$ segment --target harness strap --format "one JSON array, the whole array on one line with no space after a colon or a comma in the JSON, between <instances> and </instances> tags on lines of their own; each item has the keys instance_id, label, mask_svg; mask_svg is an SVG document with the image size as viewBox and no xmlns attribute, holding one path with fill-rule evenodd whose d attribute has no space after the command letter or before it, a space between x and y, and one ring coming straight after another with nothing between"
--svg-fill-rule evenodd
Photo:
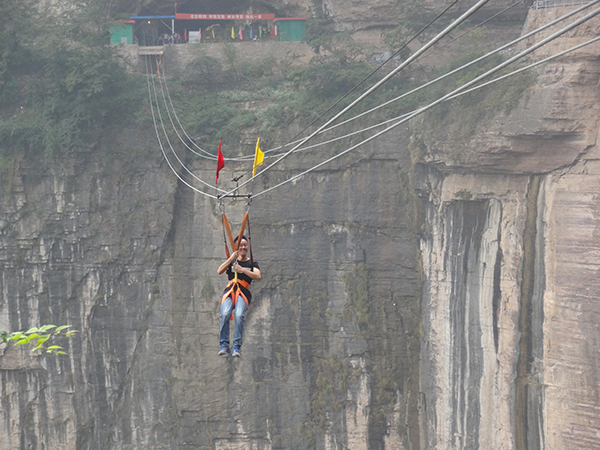
<instances>
[{"instance_id":1,"label":"harness strap","mask_svg":"<svg viewBox=\"0 0 600 450\"><path fill-rule=\"evenodd\" d=\"M245 229L248 219L248 213L247 211L244 215L240 231L239 236L238 234L237 244L234 249L235 250L237 250L239 246L241 240L244 233Z\"/></svg>"},{"instance_id":2,"label":"harness strap","mask_svg":"<svg viewBox=\"0 0 600 450\"><path fill-rule=\"evenodd\" d=\"M251 266L253 269L254 265L252 250L251 238L250 225L250 221L248 216L247 218L248 238L248 243L250 254L250 258Z\"/></svg>"},{"instance_id":3,"label":"harness strap","mask_svg":"<svg viewBox=\"0 0 600 450\"><path fill-rule=\"evenodd\" d=\"M222 214L223 224L227 232L227 236L229 237L230 244L231 242L232 251L236 251L231 230L228 220L224 212ZM226 240L225 242L225 246L226 250L227 258L229 258L229 251Z\"/></svg>"},{"instance_id":4,"label":"harness strap","mask_svg":"<svg viewBox=\"0 0 600 450\"><path fill-rule=\"evenodd\" d=\"M239 286L243 286L244 288L248 289L251 284L242 279L231 279L226 288L227 290L223 296L221 304L231 295L233 305L232 312L230 319L231 321L233 318L233 311L235 311L235 307L239 296L243 298L246 303L247 307L249 307L249 302L245 295ZM230 290L228 288L231 286Z\"/></svg>"},{"instance_id":5,"label":"harness strap","mask_svg":"<svg viewBox=\"0 0 600 450\"><path fill-rule=\"evenodd\" d=\"M247 224L249 225L249 221L248 212L245 213L242 223L240 231L238 236L237 243L234 243L234 241L229 222L224 212L222 214L222 221L224 229L224 233L227 232L227 236L231 245L232 251L236 251L238 249L240 241L244 233ZM224 235L226 254L229 258L229 251L226 240Z\"/></svg>"}]
</instances>

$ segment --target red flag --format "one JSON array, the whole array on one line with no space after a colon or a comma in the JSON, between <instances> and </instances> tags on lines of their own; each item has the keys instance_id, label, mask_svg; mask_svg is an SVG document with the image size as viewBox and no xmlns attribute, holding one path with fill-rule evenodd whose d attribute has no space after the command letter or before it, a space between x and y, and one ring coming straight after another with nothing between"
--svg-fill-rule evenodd
<instances>
[{"instance_id":1,"label":"red flag","mask_svg":"<svg viewBox=\"0 0 600 450\"><path fill-rule=\"evenodd\" d=\"M225 164L223 155L221 151L221 141L219 142L218 153L217 163L216 176L216 180L215 184L217 184L218 183L219 171L223 168Z\"/></svg>"}]
</instances>

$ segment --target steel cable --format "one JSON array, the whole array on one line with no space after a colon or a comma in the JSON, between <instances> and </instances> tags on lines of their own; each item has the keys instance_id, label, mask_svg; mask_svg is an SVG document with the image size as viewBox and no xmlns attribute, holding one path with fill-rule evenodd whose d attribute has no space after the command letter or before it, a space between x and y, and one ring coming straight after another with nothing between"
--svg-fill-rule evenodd
<instances>
[{"instance_id":1,"label":"steel cable","mask_svg":"<svg viewBox=\"0 0 600 450\"><path fill-rule=\"evenodd\" d=\"M419 109L390 126L355 145L324 161L280 183L253 195L253 197L258 197L297 179L342 156L404 123L422 113L443 102L452 98L462 91L466 91L470 87L482 80L502 69L513 62L536 50L542 46L599 14L600 14L600 8L592 12L546 38L536 44L486 72L460 87L424 107Z\"/></svg>"},{"instance_id":2,"label":"steel cable","mask_svg":"<svg viewBox=\"0 0 600 450\"><path fill-rule=\"evenodd\" d=\"M311 139L321 131L348 111L382 85L388 80L418 57L460 24L490 0L480 0L466 12L445 29L432 39L414 54L369 89L318 129L306 138L299 144L281 156L262 171L239 186L241 188L256 178L270 169L292 153L303 144ZM223 195L225 196L233 194L233 190Z\"/></svg>"}]
</instances>

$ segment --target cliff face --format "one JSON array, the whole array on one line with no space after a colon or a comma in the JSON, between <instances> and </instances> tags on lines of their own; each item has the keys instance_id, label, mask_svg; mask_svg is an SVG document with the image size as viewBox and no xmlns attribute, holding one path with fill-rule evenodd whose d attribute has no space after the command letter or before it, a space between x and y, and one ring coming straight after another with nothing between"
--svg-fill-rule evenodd
<instances>
[{"instance_id":1,"label":"cliff face","mask_svg":"<svg viewBox=\"0 0 600 450\"><path fill-rule=\"evenodd\" d=\"M0 328L7 330L23 330L41 323L70 324L81 332L80 337L64 343L69 349L69 358L48 358L32 354L28 349L4 347L0 358L2 431L0 435L0 448L109 448L105 443L117 438L109 425L119 418L115 401L121 401L138 347L144 343L139 339L148 329L147 317L152 305L157 276L172 218L175 188L172 178L160 168L158 158L143 158L137 139L144 143L143 137L132 133L111 142L115 149L109 154L91 152L80 160L65 163L60 172L47 172L37 165L24 164L14 174L2 198L2 242ZM122 166L128 166L127 177L123 177Z\"/></svg>"},{"instance_id":2,"label":"cliff face","mask_svg":"<svg viewBox=\"0 0 600 450\"><path fill-rule=\"evenodd\" d=\"M264 279L252 286L254 298L247 317L242 359L217 358L220 293L225 281L215 273L224 256L219 205L179 184L163 161L150 128L105 138L97 147L51 172L24 160L0 196L0 329L18 330L45 323L70 324L81 334L60 343L70 354L61 358L35 354L18 346L0 347L0 449L387 449L598 449L598 293L600 153L596 145L598 126L598 48L589 48L544 68L517 108L482 124L469 141L431 140L413 172L408 149L410 130L404 129L252 203L250 214L254 255L260 264ZM322 159L322 154L304 153L256 182L257 192ZM555 51L594 32L593 24L554 44ZM243 204L226 204L227 217L238 225L245 208ZM196 163L192 170L205 180L214 177L214 164ZM531 14L529 23L546 19L551 9ZM246 167L228 165L222 181Z\"/></svg>"},{"instance_id":3,"label":"cliff face","mask_svg":"<svg viewBox=\"0 0 600 450\"><path fill-rule=\"evenodd\" d=\"M1 391L0 449L50 449L165 448L213 449L328 448L342 444L350 448L419 448L418 402L419 316L419 289L410 187L404 171L410 164L407 152L398 154L396 139L383 140L359 155L319 172L252 205L251 221L254 255L261 265L264 279L253 287L254 299L248 312L241 360L217 357L220 293L226 281L215 273L224 256L219 209L215 203L178 184L157 150L151 129L144 133L119 136L78 160L66 164L65 173L47 173L24 163L2 201L2 293L0 329L24 329L42 323L70 324L82 333L65 344L70 356L59 358L34 355L21 347L5 347L0 358ZM227 204L227 215L238 225L245 206ZM197 174L210 180L214 175L214 163L195 167ZM288 175L286 170L271 172L267 184ZM290 164L295 168L312 162L306 155ZM220 175L227 180L231 165Z\"/></svg>"},{"instance_id":4,"label":"cliff face","mask_svg":"<svg viewBox=\"0 0 600 450\"><path fill-rule=\"evenodd\" d=\"M598 356L597 294L600 287L597 280L599 175L597 139L598 127L598 83L600 72L597 45L548 65L540 71L537 83L510 114L499 115L492 123L485 123L468 143L456 148L451 141L430 146L421 175L420 193L424 201L425 231L421 243L425 281L422 309L426 326L422 363L422 383L427 405L425 432L428 448L561 449L598 448L597 372ZM595 35L596 21L547 46L536 58L561 51ZM550 16L564 14L565 10L531 11L528 26L533 29Z\"/></svg>"}]
</instances>

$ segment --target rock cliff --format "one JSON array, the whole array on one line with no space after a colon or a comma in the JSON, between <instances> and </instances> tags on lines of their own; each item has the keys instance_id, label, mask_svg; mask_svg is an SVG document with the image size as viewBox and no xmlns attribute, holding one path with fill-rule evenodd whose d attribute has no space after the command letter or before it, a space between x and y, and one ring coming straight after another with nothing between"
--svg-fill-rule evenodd
<instances>
[{"instance_id":1,"label":"rock cliff","mask_svg":"<svg viewBox=\"0 0 600 450\"><path fill-rule=\"evenodd\" d=\"M599 448L598 391L598 254L600 250L600 154L596 144L598 128L598 47L590 47L543 68L516 107L477 124L474 134L455 139L419 135L423 130L404 128L251 204L252 244L264 278L253 286L254 299L248 314L241 359L218 358L218 308L224 280L215 273L224 256L218 204L180 185L161 158L152 129L142 128L107 136L88 152L64 161L61 169L47 170L32 161L20 161L0 197L0 329L24 329L41 323L72 324L81 334L64 342L69 357L40 356L18 346L0 347L0 449L214 449L219 450L314 449L514 449L518 450ZM256 190L273 184L320 159L320 154L304 153L257 181ZM553 44L552 52L596 32L593 24ZM213 179L215 165L196 162L192 170L203 179ZM547 20L557 9L530 12L528 25ZM226 204L229 218L238 225L245 205ZM411 153L416 138L424 140L421 154Z\"/></svg>"},{"instance_id":2,"label":"rock cliff","mask_svg":"<svg viewBox=\"0 0 600 450\"><path fill-rule=\"evenodd\" d=\"M165 448L214 449L327 448L335 443L353 448L419 448L418 403L419 287L410 186L404 171L411 163L407 152L398 153L396 140L384 140L359 156L323 170L251 207L253 249L264 276L254 289L255 296L247 318L242 360L217 358L219 301L224 282L215 273L224 256L217 204L178 184L156 150L151 130L118 137L66 166L64 173L47 173L23 163L2 203L3 224L2 303L0 328L21 329L40 323L70 323L82 334L70 340L69 357L59 358L31 355L28 348L6 347L0 360L2 394L0 448L90 448ZM239 223L244 205L227 209L229 217ZM195 168L199 176L213 177L214 166ZM287 175L285 170L272 172L269 182Z\"/></svg>"},{"instance_id":3,"label":"rock cliff","mask_svg":"<svg viewBox=\"0 0 600 450\"><path fill-rule=\"evenodd\" d=\"M425 277L422 308L425 326L422 360L422 389L427 402L425 425L426 448L437 449L557 449L598 448L599 427L597 398L598 328L596 321L598 226L598 118L599 47L592 46L539 70L537 82L511 113L498 115L491 123L487 122L466 142L432 140L422 161L420 194L424 201L424 233L420 241ZM596 34L596 20L543 48L534 58L540 58L572 46ZM565 8L531 11L527 25L531 29L565 12Z\"/></svg>"}]
</instances>

